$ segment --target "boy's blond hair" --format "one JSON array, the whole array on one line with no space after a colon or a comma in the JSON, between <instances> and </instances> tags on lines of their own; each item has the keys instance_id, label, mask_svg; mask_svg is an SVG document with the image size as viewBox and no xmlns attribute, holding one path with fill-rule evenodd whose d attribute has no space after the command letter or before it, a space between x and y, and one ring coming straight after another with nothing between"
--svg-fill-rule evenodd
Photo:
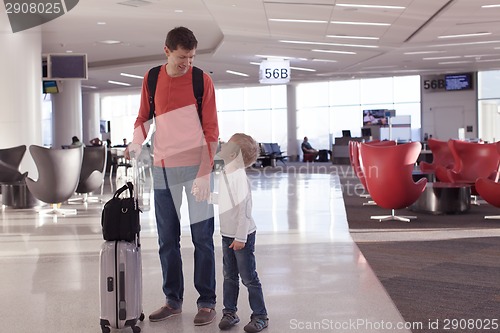
<instances>
[{"instance_id":1,"label":"boy's blond hair","mask_svg":"<svg viewBox=\"0 0 500 333\"><path fill-rule=\"evenodd\" d=\"M251 166L257 159L260 153L260 149L258 143L250 136L243 133L236 133L229 139L239 146L245 167Z\"/></svg>"}]
</instances>

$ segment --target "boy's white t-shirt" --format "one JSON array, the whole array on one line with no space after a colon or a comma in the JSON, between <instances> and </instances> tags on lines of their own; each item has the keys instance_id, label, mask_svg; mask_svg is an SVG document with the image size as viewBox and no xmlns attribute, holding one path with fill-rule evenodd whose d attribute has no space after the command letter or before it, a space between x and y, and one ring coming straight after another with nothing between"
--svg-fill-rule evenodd
<instances>
[{"instance_id":1,"label":"boy's white t-shirt","mask_svg":"<svg viewBox=\"0 0 500 333\"><path fill-rule=\"evenodd\" d=\"M245 171L242 167L233 172L227 173L223 171L220 176L219 181L219 192L214 201L219 204L220 231L221 235L227 237L234 238L238 241L242 242L246 242L247 236L256 230L256 226L251 214L252 210L252 200L250 183Z\"/></svg>"}]
</instances>

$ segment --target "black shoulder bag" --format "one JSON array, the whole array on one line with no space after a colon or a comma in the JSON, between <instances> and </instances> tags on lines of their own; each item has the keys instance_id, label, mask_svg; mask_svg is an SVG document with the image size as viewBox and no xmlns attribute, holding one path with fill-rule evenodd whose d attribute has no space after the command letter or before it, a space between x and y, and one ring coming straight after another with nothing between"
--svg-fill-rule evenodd
<instances>
[{"instance_id":1,"label":"black shoulder bag","mask_svg":"<svg viewBox=\"0 0 500 333\"><path fill-rule=\"evenodd\" d=\"M140 210L136 199L133 194L133 185L131 182L127 182L127 184L123 186L115 192L114 196L104 206L101 221L103 233L103 238L108 241L123 241L134 242L140 231L140 223L139 214ZM118 197L128 189L130 196L126 198Z\"/></svg>"}]
</instances>

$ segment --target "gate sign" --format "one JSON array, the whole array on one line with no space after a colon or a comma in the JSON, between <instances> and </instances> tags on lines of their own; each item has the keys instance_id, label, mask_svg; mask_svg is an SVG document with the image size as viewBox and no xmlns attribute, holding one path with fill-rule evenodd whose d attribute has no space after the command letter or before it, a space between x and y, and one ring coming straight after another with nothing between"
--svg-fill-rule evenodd
<instances>
[{"instance_id":1,"label":"gate sign","mask_svg":"<svg viewBox=\"0 0 500 333\"><path fill-rule=\"evenodd\" d=\"M263 84L282 84L290 82L290 65L289 60L277 59L268 60L261 61L259 72L259 82Z\"/></svg>"}]
</instances>

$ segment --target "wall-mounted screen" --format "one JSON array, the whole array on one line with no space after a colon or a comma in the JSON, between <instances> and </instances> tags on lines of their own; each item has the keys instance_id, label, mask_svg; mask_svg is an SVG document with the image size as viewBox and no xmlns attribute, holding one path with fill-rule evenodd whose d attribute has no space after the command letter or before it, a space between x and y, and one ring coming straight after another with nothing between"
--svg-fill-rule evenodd
<instances>
[{"instance_id":1,"label":"wall-mounted screen","mask_svg":"<svg viewBox=\"0 0 500 333\"><path fill-rule=\"evenodd\" d=\"M58 81L52 80L48 81L42 81L43 93L44 94L50 94L59 93L59 88L57 82Z\"/></svg>"},{"instance_id":2,"label":"wall-mounted screen","mask_svg":"<svg viewBox=\"0 0 500 333\"><path fill-rule=\"evenodd\" d=\"M44 58L42 60L42 74L44 78L51 79L65 80L68 79L88 79L88 73L87 54L49 54Z\"/></svg>"},{"instance_id":3,"label":"wall-mounted screen","mask_svg":"<svg viewBox=\"0 0 500 333\"><path fill-rule=\"evenodd\" d=\"M389 110L385 109L372 109L370 110L363 110L363 126L374 125L387 125L388 121L386 113Z\"/></svg>"},{"instance_id":4,"label":"wall-mounted screen","mask_svg":"<svg viewBox=\"0 0 500 333\"><path fill-rule=\"evenodd\" d=\"M472 74L473 73L462 73L464 74L459 74L445 75L445 89L449 91L460 90L468 90L473 89Z\"/></svg>"}]
</instances>

